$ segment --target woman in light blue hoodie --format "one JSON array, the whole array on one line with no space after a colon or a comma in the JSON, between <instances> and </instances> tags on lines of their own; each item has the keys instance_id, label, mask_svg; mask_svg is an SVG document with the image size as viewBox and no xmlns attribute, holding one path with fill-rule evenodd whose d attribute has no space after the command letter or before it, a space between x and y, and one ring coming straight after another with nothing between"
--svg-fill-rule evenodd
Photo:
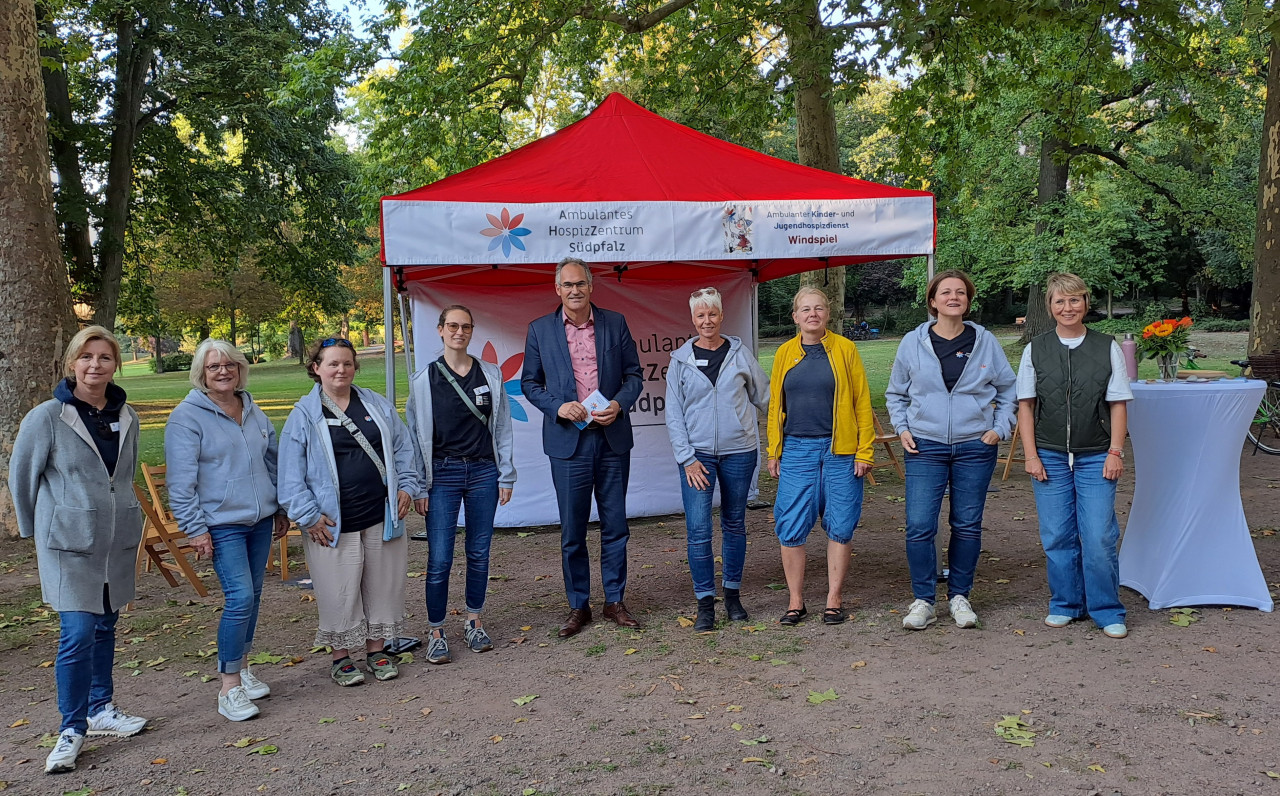
<instances>
[{"instance_id":1,"label":"woman in light blue hoodie","mask_svg":"<svg viewBox=\"0 0 1280 796\"><path fill-rule=\"evenodd\" d=\"M305 367L317 386L295 404L281 433L278 496L290 519L303 529L304 546L318 608L319 627L313 644L332 648L331 680L344 687L364 683L364 673L351 661L349 649L363 647L368 671L380 682L399 676L395 659L384 650L384 640L397 638L403 630L407 547L403 520L414 500L427 496L420 488L409 431L392 403L376 392L352 385L358 366L353 345L346 339L329 337L309 345Z\"/></svg>"},{"instance_id":2,"label":"woman in light blue hoodie","mask_svg":"<svg viewBox=\"0 0 1280 796\"><path fill-rule=\"evenodd\" d=\"M975 293L973 283L963 271L947 270L932 278L925 292L931 319L905 336L898 349L885 397L892 424L906 453L906 548L914 599L903 622L904 629L921 630L936 622L937 563L935 541L943 495L950 487L949 611L958 628L975 628L978 619L968 600L981 548L981 529L987 489L996 465L998 441L1010 438L1016 415L1015 376L996 338L981 326L965 320Z\"/></svg>"},{"instance_id":3,"label":"woman in light blue hoodie","mask_svg":"<svg viewBox=\"0 0 1280 796\"><path fill-rule=\"evenodd\" d=\"M715 287L694 291L689 302L697 335L672 353L666 388L666 422L675 457L680 467L680 481L686 518L688 557L698 608L694 631L713 630L715 598L712 509L714 485L720 483L724 604L729 620L744 621L750 617L740 602L740 587L746 549L745 510L758 460L759 445L757 411L768 411L769 381L752 352L739 338L719 334L723 319L723 300Z\"/></svg>"},{"instance_id":4,"label":"woman in light blue hoodie","mask_svg":"<svg viewBox=\"0 0 1280 796\"><path fill-rule=\"evenodd\" d=\"M224 592L225 604L218 629L218 669L223 683L218 699L218 712L234 722L257 716L260 709L251 701L269 695L270 687L251 673L247 660L256 627L267 560L273 539L287 532L289 521L278 509L276 490L277 441L274 427L246 390L249 364L243 354L227 341L208 339L196 348L189 377L194 388L171 414L165 428L166 482L170 506L178 525L200 558L211 558Z\"/></svg>"}]
</instances>

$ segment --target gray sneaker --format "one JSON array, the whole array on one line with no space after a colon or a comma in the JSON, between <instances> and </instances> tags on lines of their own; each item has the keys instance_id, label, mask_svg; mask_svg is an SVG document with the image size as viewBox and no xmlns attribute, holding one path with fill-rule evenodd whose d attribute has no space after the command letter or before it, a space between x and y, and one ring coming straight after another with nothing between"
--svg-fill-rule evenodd
<instances>
[{"instance_id":1,"label":"gray sneaker","mask_svg":"<svg viewBox=\"0 0 1280 796\"><path fill-rule=\"evenodd\" d=\"M472 652L481 653L489 651L493 649L492 641L483 627L474 625L471 621L467 621L464 633L466 642L468 647Z\"/></svg>"},{"instance_id":2,"label":"gray sneaker","mask_svg":"<svg viewBox=\"0 0 1280 796\"><path fill-rule=\"evenodd\" d=\"M437 665L442 664L446 664L451 662L447 641L443 633L438 637L433 632L428 639L426 660L429 663Z\"/></svg>"}]
</instances>

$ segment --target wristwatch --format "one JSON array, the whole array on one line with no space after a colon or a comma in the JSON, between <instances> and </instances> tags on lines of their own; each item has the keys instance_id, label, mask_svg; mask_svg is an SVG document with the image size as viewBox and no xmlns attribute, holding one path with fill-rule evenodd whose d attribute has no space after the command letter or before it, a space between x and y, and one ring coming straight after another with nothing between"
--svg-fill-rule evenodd
<instances>
[{"instance_id":1,"label":"wristwatch","mask_svg":"<svg viewBox=\"0 0 1280 796\"><path fill-rule=\"evenodd\" d=\"M1124 450L1111 448L1107 451L1109 455L1113 455L1124 460L1125 456Z\"/></svg>"}]
</instances>

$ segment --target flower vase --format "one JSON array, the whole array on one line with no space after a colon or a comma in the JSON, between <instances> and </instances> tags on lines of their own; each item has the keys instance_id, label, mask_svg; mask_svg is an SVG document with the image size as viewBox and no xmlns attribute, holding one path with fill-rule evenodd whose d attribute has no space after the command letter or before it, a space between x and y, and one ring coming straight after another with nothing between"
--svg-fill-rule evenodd
<instances>
[{"instance_id":1,"label":"flower vase","mask_svg":"<svg viewBox=\"0 0 1280 796\"><path fill-rule=\"evenodd\" d=\"M1157 363L1161 381L1172 382L1176 381L1179 368L1180 357L1180 353L1165 353L1157 356Z\"/></svg>"}]
</instances>

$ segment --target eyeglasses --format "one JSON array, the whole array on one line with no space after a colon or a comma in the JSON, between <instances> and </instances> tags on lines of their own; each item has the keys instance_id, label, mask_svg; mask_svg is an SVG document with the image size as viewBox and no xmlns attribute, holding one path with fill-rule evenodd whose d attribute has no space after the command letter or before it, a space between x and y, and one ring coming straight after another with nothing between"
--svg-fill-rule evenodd
<instances>
[{"instance_id":1,"label":"eyeglasses","mask_svg":"<svg viewBox=\"0 0 1280 796\"><path fill-rule=\"evenodd\" d=\"M94 424L100 438L109 440L115 438L116 430L111 428L112 422L108 417L104 416L103 412L93 407L89 407L87 413Z\"/></svg>"},{"instance_id":2,"label":"eyeglasses","mask_svg":"<svg viewBox=\"0 0 1280 796\"><path fill-rule=\"evenodd\" d=\"M560 287L564 290L569 291L577 290L579 291L584 290L588 287L590 283L586 281L579 281L575 282L564 282L560 283Z\"/></svg>"},{"instance_id":3,"label":"eyeglasses","mask_svg":"<svg viewBox=\"0 0 1280 796\"><path fill-rule=\"evenodd\" d=\"M693 291L690 295L691 299L696 297L717 295L718 291L712 287L706 287Z\"/></svg>"},{"instance_id":4,"label":"eyeglasses","mask_svg":"<svg viewBox=\"0 0 1280 796\"><path fill-rule=\"evenodd\" d=\"M205 366L206 373L214 374L221 371L234 372L238 371L239 366L238 363L232 362L223 362L225 363L209 364Z\"/></svg>"},{"instance_id":5,"label":"eyeglasses","mask_svg":"<svg viewBox=\"0 0 1280 796\"><path fill-rule=\"evenodd\" d=\"M454 322L449 322L441 325L450 333L456 333L460 330L466 334L472 334L474 327L472 323L462 324Z\"/></svg>"},{"instance_id":6,"label":"eyeglasses","mask_svg":"<svg viewBox=\"0 0 1280 796\"><path fill-rule=\"evenodd\" d=\"M345 347L354 351L354 346L348 339L330 337L321 341L320 345L321 349L331 347L336 345L338 346Z\"/></svg>"}]
</instances>

